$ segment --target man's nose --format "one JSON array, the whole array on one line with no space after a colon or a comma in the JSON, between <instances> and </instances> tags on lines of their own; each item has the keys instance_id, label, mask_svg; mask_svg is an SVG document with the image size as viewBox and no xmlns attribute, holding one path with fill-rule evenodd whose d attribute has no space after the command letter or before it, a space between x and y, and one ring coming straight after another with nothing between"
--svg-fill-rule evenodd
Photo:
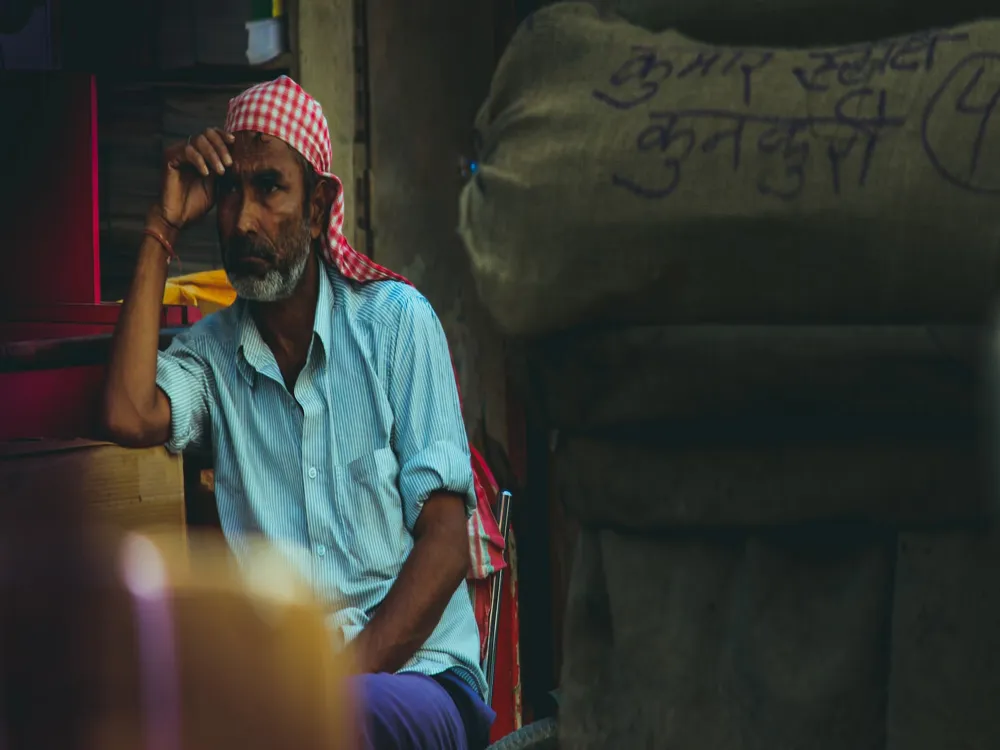
<instances>
[{"instance_id":1,"label":"man's nose","mask_svg":"<svg viewBox=\"0 0 1000 750\"><path fill-rule=\"evenodd\" d=\"M255 201L253 201L245 192L241 198L238 210L236 228L238 234L246 236L255 234L258 228L258 208Z\"/></svg>"}]
</instances>

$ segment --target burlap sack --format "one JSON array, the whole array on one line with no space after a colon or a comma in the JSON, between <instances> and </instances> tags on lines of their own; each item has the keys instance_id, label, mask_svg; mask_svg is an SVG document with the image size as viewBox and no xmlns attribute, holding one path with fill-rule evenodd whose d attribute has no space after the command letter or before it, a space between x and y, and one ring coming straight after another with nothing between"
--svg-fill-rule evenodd
<instances>
[{"instance_id":1,"label":"burlap sack","mask_svg":"<svg viewBox=\"0 0 1000 750\"><path fill-rule=\"evenodd\" d=\"M564 3L539 11L519 30L501 61L477 121L481 150L480 168L461 196L460 227L482 298L505 333L533 336L594 319L648 323L891 323L976 321L986 315L995 286L1000 235L1000 117L991 117L1000 97L1000 22L987 22L842 49L809 50L713 48L671 32L656 34L604 18L587 3Z\"/></svg>"},{"instance_id":2,"label":"burlap sack","mask_svg":"<svg viewBox=\"0 0 1000 750\"><path fill-rule=\"evenodd\" d=\"M592 0L593 4L604 12L617 14L632 23L656 31L672 28L705 35L706 40L735 43L739 40L750 40L757 44L795 45L851 42L871 38L871 34L896 34L932 26L950 25L971 21L994 12L996 7L991 0L952 0L944 4L938 0Z\"/></svg>"},{"instance_id":3,"label":"burlap sack","mask_svg":"<svg viewBox=\"0 0 1000 750\"><path fill-rule=\"evenodd\" d=\"M653 30L661 30L706 19L716 19L739 18L745 20L766 20L778 16L795 16L801 19L810 13L821 12L830 7L836 7L844 16L853 16L867 8L883 6L900 6L900 0L689 0L685 3L674 0L594 0L594 4L603 11L618 13L625 19L637 25Z\"/></svg>"}]
</instances>

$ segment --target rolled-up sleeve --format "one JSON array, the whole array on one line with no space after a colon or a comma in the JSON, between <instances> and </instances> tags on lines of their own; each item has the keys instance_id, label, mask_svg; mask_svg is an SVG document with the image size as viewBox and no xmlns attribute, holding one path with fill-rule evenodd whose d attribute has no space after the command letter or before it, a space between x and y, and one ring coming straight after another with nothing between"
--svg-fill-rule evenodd
<instances>
[{"instance_id":1,"label":"rolled-up sleeve","mask_svg":"<svg viewBox=\"0 0 1000 750\"><path fill-rule=\"evenodd\" d=\"M402 312L396 340L388 395L395 419L394 446L400 466L399 487L403 502L406 525L412 530L427 498L436 491L451 492L465 497L467 516L477 507L467 438L446 337L435 313L427 300L415 293L407 301Z\"/></svg>"},{"instance_id":2,"label":"rolled-up sleeve","mask_svg":"<svg viewBox=\"0 0 1000 750\"><path fill-rule=\"evenodd\" d=\"M210 432L210 407L212 396L209 368L205 360L196 350L184 333L173 339L168 349L158 354L156 384L169 398L171 409L171 420L170 437L165 446L171 453L179 453L190 447L201 449L206 447Z\"/></svg>"}]
</instances>

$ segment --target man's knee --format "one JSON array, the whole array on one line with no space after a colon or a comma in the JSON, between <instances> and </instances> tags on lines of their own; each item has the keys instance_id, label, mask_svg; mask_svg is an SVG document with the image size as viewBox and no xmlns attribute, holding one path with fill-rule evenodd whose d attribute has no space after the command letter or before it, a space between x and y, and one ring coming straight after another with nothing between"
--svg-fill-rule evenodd
<instances>
[{"instance_id":1,"label":"man's knee","mask_svg":"<svg viewBox=\"0 0 1000 750\"><path fill-rule=\"evenodd\" d=\"M362 747L383 750L467 750L467 740L460 714L452 699L440 684L431 678L415 674L383 674L355 676L353 690L359 702L362 740Z\"/></svg>"}]
</instances>

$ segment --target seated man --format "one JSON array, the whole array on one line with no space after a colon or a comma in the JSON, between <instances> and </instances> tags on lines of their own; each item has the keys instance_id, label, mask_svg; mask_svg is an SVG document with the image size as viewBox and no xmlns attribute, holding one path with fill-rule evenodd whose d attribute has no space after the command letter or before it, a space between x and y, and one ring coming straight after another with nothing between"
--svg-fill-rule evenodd
<instances>
[{"instance_id":1,"label":"seated man","mask_svg":"<svg viewBox=\"0 0 1000 750\"><path fill-rule=\"evenodd\" d=\"M494 713L484 704L485 680L479 664L479 637L465 581L469 560L466 520L476 503L470 457L446 339L430 303L402 279L355 252L342 234L344 205L341 183L329 170L332 157L328 126L318 103L286 76L251 88L231 101L224 130L210 129L167 151L160 202L149 211L135 275L118 323L107 377L103 418L110 436L131 447L163 444L176 453L195 443L214 451L216 499L224 534L237 555L247 533L309 550L304 569L321 601L330 604L330 625L341 629L362 675L355 679L365 714L365 745L380 748L483 748ZM179 232L215 206L223 263L238 298L233 306L210 316L174 339L168 350L158 355L159 317L167 270Z\"/></svg>"}]
</instances>

